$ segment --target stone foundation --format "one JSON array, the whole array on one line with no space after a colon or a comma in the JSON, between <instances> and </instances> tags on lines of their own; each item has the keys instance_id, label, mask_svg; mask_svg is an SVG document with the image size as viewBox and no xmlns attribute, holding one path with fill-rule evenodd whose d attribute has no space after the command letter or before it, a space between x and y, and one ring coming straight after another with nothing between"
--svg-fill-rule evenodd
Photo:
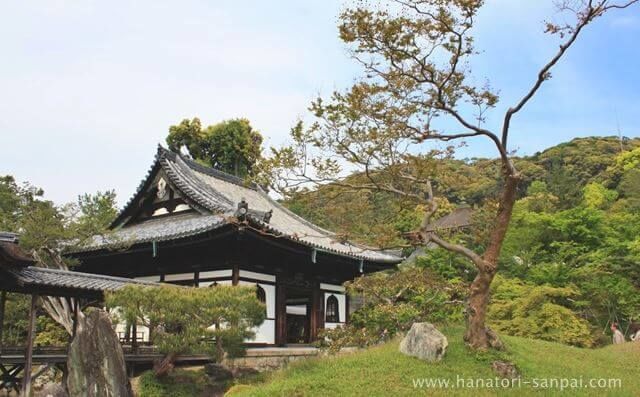
<instances>
[{"instance_id":1,"label":"stone foundation","mask_svg":"<svg viewBox=\"0 0 640 397\"><path fill-rule=\"evenodd\" d=\"M237 367L252 368L262 372L263 371L279 369L292 362L311 357L319 356L320 352L317 348L311 347L266 347L264 348L251 348L247 349L246 356L233 359L225 359L224 364L231 368Z\"/></svg>"}]
</instances>

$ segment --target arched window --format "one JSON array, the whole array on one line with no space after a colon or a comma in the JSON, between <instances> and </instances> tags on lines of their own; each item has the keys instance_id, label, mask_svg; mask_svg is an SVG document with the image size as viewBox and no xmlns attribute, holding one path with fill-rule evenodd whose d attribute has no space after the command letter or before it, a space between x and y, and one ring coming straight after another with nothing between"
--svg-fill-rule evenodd
<instances>
[{"instance_id":1,"label":"arched window","mask_svg":"<svg viewBox=\"0 0 640 397\"><path fill-rule=\"evenodd\" d=\"M336 323L340 322L339 313L339 303L337 297L332 295L327 298L326 309L326 317L325 322Z\"/></svg>"},{"instance_id":2,"label":"arched window","mask_svg":"<svg viewBox=\"0 0 640 397\"><path fill-rule=\"evenodd\" d=\"M266 304L266 293L264 289L258 284L256 284L256 296L259 301L264 304Z\"/></svg>"}]
</instances>

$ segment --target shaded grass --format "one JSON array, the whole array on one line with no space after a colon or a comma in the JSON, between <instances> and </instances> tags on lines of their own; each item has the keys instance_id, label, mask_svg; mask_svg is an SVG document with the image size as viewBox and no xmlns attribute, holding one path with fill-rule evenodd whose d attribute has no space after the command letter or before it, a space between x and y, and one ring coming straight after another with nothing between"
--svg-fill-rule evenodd
<instances>
[{"instance_id":1,"label":"shaded grass","mask_svg":"<svg viewBox=\"0 0 640 397\"><path fill-rule=\"evenodd\" d=\"M140 376L137 393L138 397L163 397L167 396L182 397L200 396L203 395L208 385L208 380L202 369L195 371L180 369L175 369L171 374L161 379L157 379L154 375L152 371L147 371Z\"/></svg>"},{"instance_id":2,"label":"shaded grass","mask_svg":"<svg viewBox=\"0 0 640 397\"><path fill-rule=\"evenodd\" d=\"M249 385L234 386L228 394L234 396L324 396L328 395L351 396L455 395L469 396L520 395L552 395L635 396L640 395L640 343L629 343L597 349L582 349L550 342L514 337L504 337L508 350L502 353L472 353L462 343L462 327L452 327L443 329L450 342L444 361L432 365L412 357L405 356L398 352L398 340L350 355L316 358L293 364L284 370L273 373L266 382ZM522 373L522 387L506 388L490 388L486 387L446 389L441 387L415 388L413 380L424 378L448 379L455 386L458 378L495 380L496 376L491 369L491 363L497 359L513 361ZM535 388L525 383L537 380L541 383L545 379L583 379L584 385L592 378L621 378L622 388L585 388L560 390L557 386L553 388Z\"/></svg>"},{"instance_id":3,"label":"shaded grass","mask_svg":"<svg viewBox=\"0 0 640 397\"><path fill-rule=\"evenodd\" d=\"M227 381L215 382L211 381L204 371L204 367L187 367L175 369L165 377L161 379L157 379L151 371L144 372L135 383L136 396L141 397L207 397L223 395L225 391L231 387L237 382L242 382L246 384L262 382L266 381L265 375L261 373L244 375L239 379L235 379Z\"/></svg>"}]
</instances>

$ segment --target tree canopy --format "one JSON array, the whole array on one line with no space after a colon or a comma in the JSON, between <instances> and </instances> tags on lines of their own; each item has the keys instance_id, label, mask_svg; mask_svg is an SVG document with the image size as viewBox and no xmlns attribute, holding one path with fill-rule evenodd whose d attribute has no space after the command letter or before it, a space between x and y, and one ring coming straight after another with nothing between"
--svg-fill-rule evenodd
<instances>
[{"instance_id":1,"label":"tree canopy","mask_svg":"<svg viewBox=\"0 0 640 397\"><path fill-rule=\"evenodd\" d=\"M20 246L36 258L39 266L66 269L76 263L63 256L63 251L77 244L82 244L91 236L105 232L107 227L116 215L115 194L112 190L79 196L77 202L59 205L45 199L43 190L28 183L19 184L13 176L0 176L0 231L19 233ZM65 343L72 332L72 315L71 304L67 299L52 297L41 297L41 305L51 318L39 317L37 324L37 342L44 344ZM26 317L28 313L28 296L19 294L9 294L6 315L9 320L8 331L2 337L10 343L24 342L27 332Z\"/></svg>"},{"instance_id":2,"label":"tree canopy","mask_svg":"<svg viewBox=\"0 0 640 397\"><path fill-rule=\"evenodd\" d=\"M465 257L473 263L477 271L469 290L466 342L474 348L483 349L501 345L485 325L491 283L498 270L498 261L524 174L519 168L509 143L512 122L551 77L551 72L588 26L610 11L628 8L639 1L559 1L555 4L566 23L546 23L545 30L559 45L552 55L543 62L533 82L501 116L502 122L498 129L485 125L486 114L494 109L499 100L497 93L489 84L478 84L471 67L476 52L473 30L484 0L391 0L373 3L361 1L348 6L339 18L340 37L349 48L353 58L363 69L362 75L349 89L334 92L329 99L318 98L310 105L315 121L306 127L300 123L292 129L291 144L272 151L273 156L264 168L283 184L276 185L286 194L297 193L301 186L312 184L331 184L349 191L381 192L421 203L425 210L419 225L411 234L413 244L421 245L435 244ZM428 227L438 210L439 204L434 195L434 181L438 167L431 167L433 160L451 156L456 147L453 142L473 137L484 138L495 148L498 159L497 198L488 204L484 213L487 223L483 243L470 246L453 241ZM446 149L426 144L434 141L449 143ZM354 169L361 178L344 179Z\"/></svg>"},{"instance_id":3,"label":"tree canopy","mask_svg":"<svg viewBox=\"0 0 640 397\"><path fill-rule=\"evenodd\" d=\"M151 340L166 356L164 362L156 365L156 374L161 377L172 368L172 361L178 355L188 353L203 353L208 352L219 362L226 353L231 356L241 355L244 350L244 340L255 335L252 328L261 324L266 316L264 305L257 299L255 288L250 287L218 286L207 288L182 287L165 285L161 287L150 287L128 286L106 295L106 305L113 309L120 321L130 324L136 323L149 327Z\"/></svg>"},{"instance_id":4,"label":"tree canopy","mask_svg":"<svg viewBox=\"0 0 640 397\"><path fill-rule=\"evenodd\" d=\"M251 174L256 163L261 157L263 139L260 133L252 127L247 119L231 119L203 128L199 119L195 118L191 120L185 119L179 124L170 127L166 142L171 150L179 151L184 147L194 159L206 165L240 177L245 177Z\"/></svg>"}]
</instances>

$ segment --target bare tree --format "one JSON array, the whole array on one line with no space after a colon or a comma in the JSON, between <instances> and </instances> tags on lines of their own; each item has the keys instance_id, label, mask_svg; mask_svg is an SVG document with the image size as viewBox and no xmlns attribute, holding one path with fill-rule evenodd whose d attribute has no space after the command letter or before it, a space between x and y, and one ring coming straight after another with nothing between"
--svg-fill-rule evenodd
<instances>
[{"instance_id":1,"label":"bare tree","mask_svg":"<svg viewBox=\"0 0 640 397\"><path fill-rule=\"evenodd\" d=\"M75 298L48 296L41 296L41 304L43 308L52 319L57 323L62 326L69 335L73 335L74 321L74 315L77 316L76 324L82 324L85 317L84 313L80 310L73 310L77 303ZM39 250L32 250L31 254L39 265L60 270L69 270L67 265L59 253L50 248L44 247ZM47 257L47 259L43 258L43 252Z\"/></svg>"},{"instance_id":2,"label":"bare tree","mask_svg":"<svg viewBox=\"0 0 640 397\"><path fill-rule=\"evenodd\" d=\"M420 229L415 232L420 244L434 243L443 248L464 256L474 263L478 273L471 285L468 300L468 321L465 339L472 348L485 349L501 343L485 324L490 285L497 271L498 258L509 225L521 175L515 166L508 142L513 117L522 110L551 76L551 71L576 41L586 27L609 11L633 6L638 0L618 2L607 0L564 0L556 3L559 14L571 22L546 24L546 32L558 38L560 42L557 52L540 68L532 84L517 103L506 110L500 131L493 131L484 126L486 112L496 106L499 98L489 85L477 86L470 82L472 75L468 60L476 54L472 32L477 14L484 2L480 0L389 0L373 8L366 2L358 2L340 15L340 38L350 45L352 57L363 66L365 75L346 92L335 92L329 101L317 100L310 106L317 120L306 129L300 122L292 131L292 145L272 150L272 156L263 166L274 182L272 186L288 195L306 185L328 183L351 190L381 191L426 204L427 209ZM474 137L486 138L495 145L501 164L501 191L485 247L481 252L450 241L427 227L438 208L432 185L435 169L433 160L450 152L452 147L444 151L427 149L426 141L450 142ZM357 172L360 178L344 178L347 172Z\"/></svg>"}]
</instances>

